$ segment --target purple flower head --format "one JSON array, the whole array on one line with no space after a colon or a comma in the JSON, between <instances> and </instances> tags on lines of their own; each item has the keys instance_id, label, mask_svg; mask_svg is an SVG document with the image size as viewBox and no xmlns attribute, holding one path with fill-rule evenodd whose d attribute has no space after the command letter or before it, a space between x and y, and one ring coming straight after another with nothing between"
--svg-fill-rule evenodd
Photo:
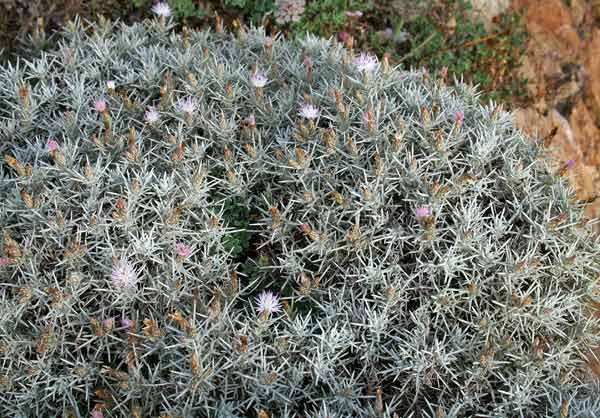
<instances>
[{"instance_id":1,"label":"purple flower head","mask_svg":"<svg viewBox=\"0 0 600 418\"><path fill-rule=\"evenodd\" d=\"M307 67L312 67L313 65L313 61L311 57L310 56L306 56L304 60L303 59L303 64Z\"/></svg>"},{"instance_id":2,"label":"purple flower head","mask_svg":"<svg viewBox=\"0 0 600 418\"><path fill-rule=\"evenodd\" d=\"M177 254L181 257L187 258L191 255L192 251L191 247L190 247L186 244L182 242L177 242L175 245Z\"/></svg>"},{"instance_id":3,"label":"purple flower head","mask_svg":"<svg viewBox=\"0 0 600 418\"><path fill-rule=\"evenodd\" d=\"M152 8L153 13L154 13L158 16L160 16L169 17L172 13L171 9L168 3L164 2L157 2Z\"/></svg>"},{"instance_id":4,"label":"purple flower head","mask_svg":"<svg viewBox=\"0 0 600 418\"><path fill-rule=\"evenodd\" d=\"M120 289L129 289L134 288L139 280L138 273L134 268L132 264L127 261L123 259L116 264L113 268L111 276L112 281L114 286Z\"/></svg>"},{"instance_id":5,"label":"purple flower head","mask_svg":"<svg viewBox=\"0 0 600 418\"><path fill-rule=\"evenodd\" d=\"M192 97L189 97L185 99L179 99L177 103L176 104L176 109L181 112L189 114L191 114L195 112L198 106L198 100Z\"/></svg>"},{"instance_id":6,"label":"purple flower head","mask_svg":"<svg viewBox=\"0 0 600 418\"><path fill-rule=\"evenodd\" d=\"M261 88L265 86L267 84L268 80L264 72L258 70L252 74L250 78L250 80L252 84L255 88Z\"/></svg>"},{"instance_id":7,"label":"purple flower head","mask_svg":"<svg viewBox=\"0 0 600 418\"><path fill-rule=\"evenodd\" d=\"M281 312L282 307L279 301L279 297L270 291L264 291L255 299L258 305L257 310L259 314L269 315L272 313Z\"/></svg>"},{"instance_id":8,"label":"purple flower head","mask_svg":"<svg viewBox=\"0 0 600 418\"><path fill-rule=\"evenodd\" d=\"M0 257L0 267L4 267L10 265L11 263L10 259L5 257Z\"/></svg>"},{"instance_id":9,"label":"purple flower head","mask_svg":"<svg viewBox=\"0 0 600 418\"><path fill-rule=\"evenodd\" d=\"M432 212L431 207L427 205L423 205L425 206L420 206L415 209L415 216L419 219L427 218L427 217L431 216Z\"/></svg>"},{"instance_id":10,"label":"purple flower head","mask_svg":"<svg viewBox=\"0 0 600 418\"><path fill-rule=\"evenodd\" d=\"M134 321L128 318L122 318L120 321L121 326L125 328L129 329L133 328L134 324Z\"/></svg>"},{"instance_id":11,"label":"purple flower head","mask_svg":"<svg viewBox=\"0 0 600 418\"><path fill-rule=\"evenodd\" d=\"M94 106L95 110L100 113L106 111L107 105L105 100L101 99L95 101Z\"/></svg>"},{"instance_id":12,"label":"purple flower head","mask_svg":"<svg viewBox=\"0 0 600 418\"><path fill-rule=\"evenodd\" d=\"M303 104L302 104L299 111L299 115L304 118L309 119L315 119L319 116L320 112L318 108L309 103L305 103Z\"/></svg>"},{"instance_id":13,"label":"purple flower head","mask_svg":"<svg viewBox=\"0 0 600 418\"><path fill-rule=\"evenodd\" d=\"M107 318L102 321L102 324L103 328L108 329L112 329L114 325L114 319L112 318Z\"/></svg>"},{"instance_id":14,"label":"purple flower head","mask_svg":"<svg viewBox=\"0 0 600 418\"><path fill-rule=\"evenodd\" d=\"M576 161L575 159L571 159L565 164L564 168L568 170L569 169L570 169L575 165Z\"/></svg>"},{"instance_id":15,"label":"purple flower head","mask_svg":"<svg viewBox=\"0 0 600 418\"><path fill-rule=\"evenodd\" d=\"M49 139L46 145L49 151L52 152L57 150L58 149L58 145L57 141L53 140L54 139Z\"/></svg>"},{"instance_id":16,"label":"purple flower head","mask_svg":"<svg viewBox=\"0 0 600 418\"><path fill-rule=\"evenodd\" d=\"M256 125L256 121L255 116L254 114L250 114L245 120L246 123L250 126L254 126Z\"/></svg>"},{"instance_id":17,"label":"purple flower head","mask_svg":"<svg viewBox=\"0 0 600 418\"><path fill-rule=\"evenodd\" d=\"M145 113L144 116L145 121L149 124L153 124L157 122L161 116L155 108L151 106L148 109Z\"/></svg>"},{"instance_id":18,"label":"purple flower head","mask_svg":"<svg viewBox=\"0 0 600 418\"><path fill-rule=\"evenodd\" d=\"M454 116L454 119L455 123L460 124L462 124L464 120L464 112L460 111L457 111Z\"/></svg>"},{"instance_id":19,"label":"purple flower head","mask_svg":"<svg viewBox=\"0 0 600 418\"><path fill-rule=\"evenodd\" d=\"M91 418L104 418L104 415L101 410L95 409L91 412Z\"/></svg>"},{"instance_id":20,"label":"purple flower head","mask_svg":"<svg viewBox=\"0 0 600 418\"><path fill-rule=\"evenodd\" d=\"M354 59L354 64L359 72L367 72L372 73L378 68L379 64L377 57L369 54L362 53Z\"/></svg>"}]
</instances>

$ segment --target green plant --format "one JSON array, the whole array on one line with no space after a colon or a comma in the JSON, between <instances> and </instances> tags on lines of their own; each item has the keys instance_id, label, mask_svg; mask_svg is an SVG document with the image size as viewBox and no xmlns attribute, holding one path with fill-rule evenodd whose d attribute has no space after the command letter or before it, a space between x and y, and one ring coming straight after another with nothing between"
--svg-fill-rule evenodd
<instances>
[{"instance_id":1,"label":"green plant","mask_svg":"<svg viewBox=\"0 0 600 418\"><path fill-rule=\"evenodd\" d=\"M525 28L518 14L512 13L502 15L492 31L488 32L482 23L472 18L470 14L471 6L470 2L463 0L446 0L441 7L432 9L430 13L421 14L405 24L405 28L411 35L408 43L399 58L410 66L426 66L434 72L446 68L450 77L464 77L482 88L487 99L510 101L515 101L525 96L525 80L515 74L524 52L526 35Z\"/></svg>"},{"instance_id":2,"label":"green plant","mask_svg":"<svg viewBox=\"0 0 600 418\"><path fill-rule=\"evenodd\" d=\"M464 83L447 83L428 72L402 70L369 54L346 50L337 42L312 36L290 41L267 36L263 28L240 28L235 35L221 31L176 33L164 7L160 18L131 25L69 23L56 47L34 59L0 68L0 227L3 231L0 264L0 415L9 417L54 416L273 417L515 416L556 417L567 407L574 416L593 416L600 408L600 398L581 355L598 342L599 319L588 312L589 303L599 303L600 246L564 178L575 162L557 168L540 146L515 129L511 116L493 103L482 104L477 90Z\"/></svg>"}]
</instances>

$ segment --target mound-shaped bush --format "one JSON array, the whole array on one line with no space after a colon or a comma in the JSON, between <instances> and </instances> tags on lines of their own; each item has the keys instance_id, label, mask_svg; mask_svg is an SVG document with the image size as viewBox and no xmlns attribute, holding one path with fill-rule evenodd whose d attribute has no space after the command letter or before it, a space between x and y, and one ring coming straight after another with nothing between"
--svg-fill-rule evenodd
<instances>
[{"instance_id":1,"label":"mound-shaped bush","mask_svg":"<svg viewBox=\"0 0 600 418\"><path fill-rule=\"evenodd\" d=\"M497 106L480 104L475 90L459 82L447 85L422 71L404 71L330 41L309 37L296 43L267 37L261 29L241 30L236 34L185 31L178 36L164 19L130 26L68 24L59 47L33 60L0 69L1 196L2 262L0 411L2 416L129 417L354 417L563 416L600 410L584 361L585 350L596 343L596 322L588 311L599 270L599 249L563 177L570 167L554 168L541 147L527 140Z\"/></svg>"}]
</instances>

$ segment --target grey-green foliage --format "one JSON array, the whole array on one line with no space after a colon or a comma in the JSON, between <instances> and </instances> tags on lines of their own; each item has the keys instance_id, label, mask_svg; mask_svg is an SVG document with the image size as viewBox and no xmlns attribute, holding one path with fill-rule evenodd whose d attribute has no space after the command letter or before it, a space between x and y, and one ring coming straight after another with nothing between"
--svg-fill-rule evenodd
<instances>
[{"instance_id":1,"label":"grey-green foliage","mask_svg":"<svg viewBox=\"0 0 600 418\"><path fill-rule=\"evenodd\" d=\"M272 44L259 28L237 34L190 32L185 40L162 22L148 21L131 27L68 25L60 46L35 60L0 69L1 197L0 224L3 231L1 319L0 416L88 416L94 407L107 417L148 416L374 417L492 416L555 417L568 404L575 415L592 417L598 410L597 394L581 356L597 341L587 306L599 273L599 251L571 191L540 149L514 128L510 115L492 105L480 105L475 90L459 82L447 87L421 71L404 71L381 64L373 74L357 72L353 54L335 42L311 38L296 43L278 39ZM139 271L140 281L133 290L116 289L110 278L114 262L125 258ZM282 296L285 311L264 317L257 315L255 297L265 288ZM309 100L322 112L316 121L298 120L299 103ZM271 81L262 91L250 85L255 64ZM195 98L199 108L190 116L177 111L178 99ZM176 256L175 243L182 241L195 250L186 260ZM154 124L145 123L147 107L156 106L161 118ZM98 99L106 99L108 109L101 114L93 108ZM130 332L117 320L124 316L136 322ZM431 208L431 216L415 217L417 207ZM106 80L115 80L117 92L107 92ZM54 139L58 148L49 153L47 140Z\"/></svg>"}]
</instances>

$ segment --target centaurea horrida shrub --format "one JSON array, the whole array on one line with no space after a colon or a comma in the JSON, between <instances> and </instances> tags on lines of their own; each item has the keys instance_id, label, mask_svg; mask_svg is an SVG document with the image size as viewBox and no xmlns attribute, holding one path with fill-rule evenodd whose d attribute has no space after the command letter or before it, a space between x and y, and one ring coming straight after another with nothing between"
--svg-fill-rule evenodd
<instances>
[{"instance_id":1,"label":"centaurea horrida shrub","mask_svg":"<svg viewBox=\"0 0 600 418\"><path fill-rule=\"evenodd\" d=\"M591 416L600 409L583 358L595 341L596 323L587 307L595 301L594 287L599 271L599 251L574 196L562 178L569 167L554 168L541 149L514 128L509 115L493 105L482 106L475 91L461 82L447 86L422 72L403 71L330 41L312 38L296 43L267 37L262 30L241 30L236 34L185 31L177 36L166 19L129 26L68 24L58 49L0 70L1 202L2 253L0 415L4 417L60 416L71 417L444 417L524 417Z\"/></svg>"}]
</instances>

